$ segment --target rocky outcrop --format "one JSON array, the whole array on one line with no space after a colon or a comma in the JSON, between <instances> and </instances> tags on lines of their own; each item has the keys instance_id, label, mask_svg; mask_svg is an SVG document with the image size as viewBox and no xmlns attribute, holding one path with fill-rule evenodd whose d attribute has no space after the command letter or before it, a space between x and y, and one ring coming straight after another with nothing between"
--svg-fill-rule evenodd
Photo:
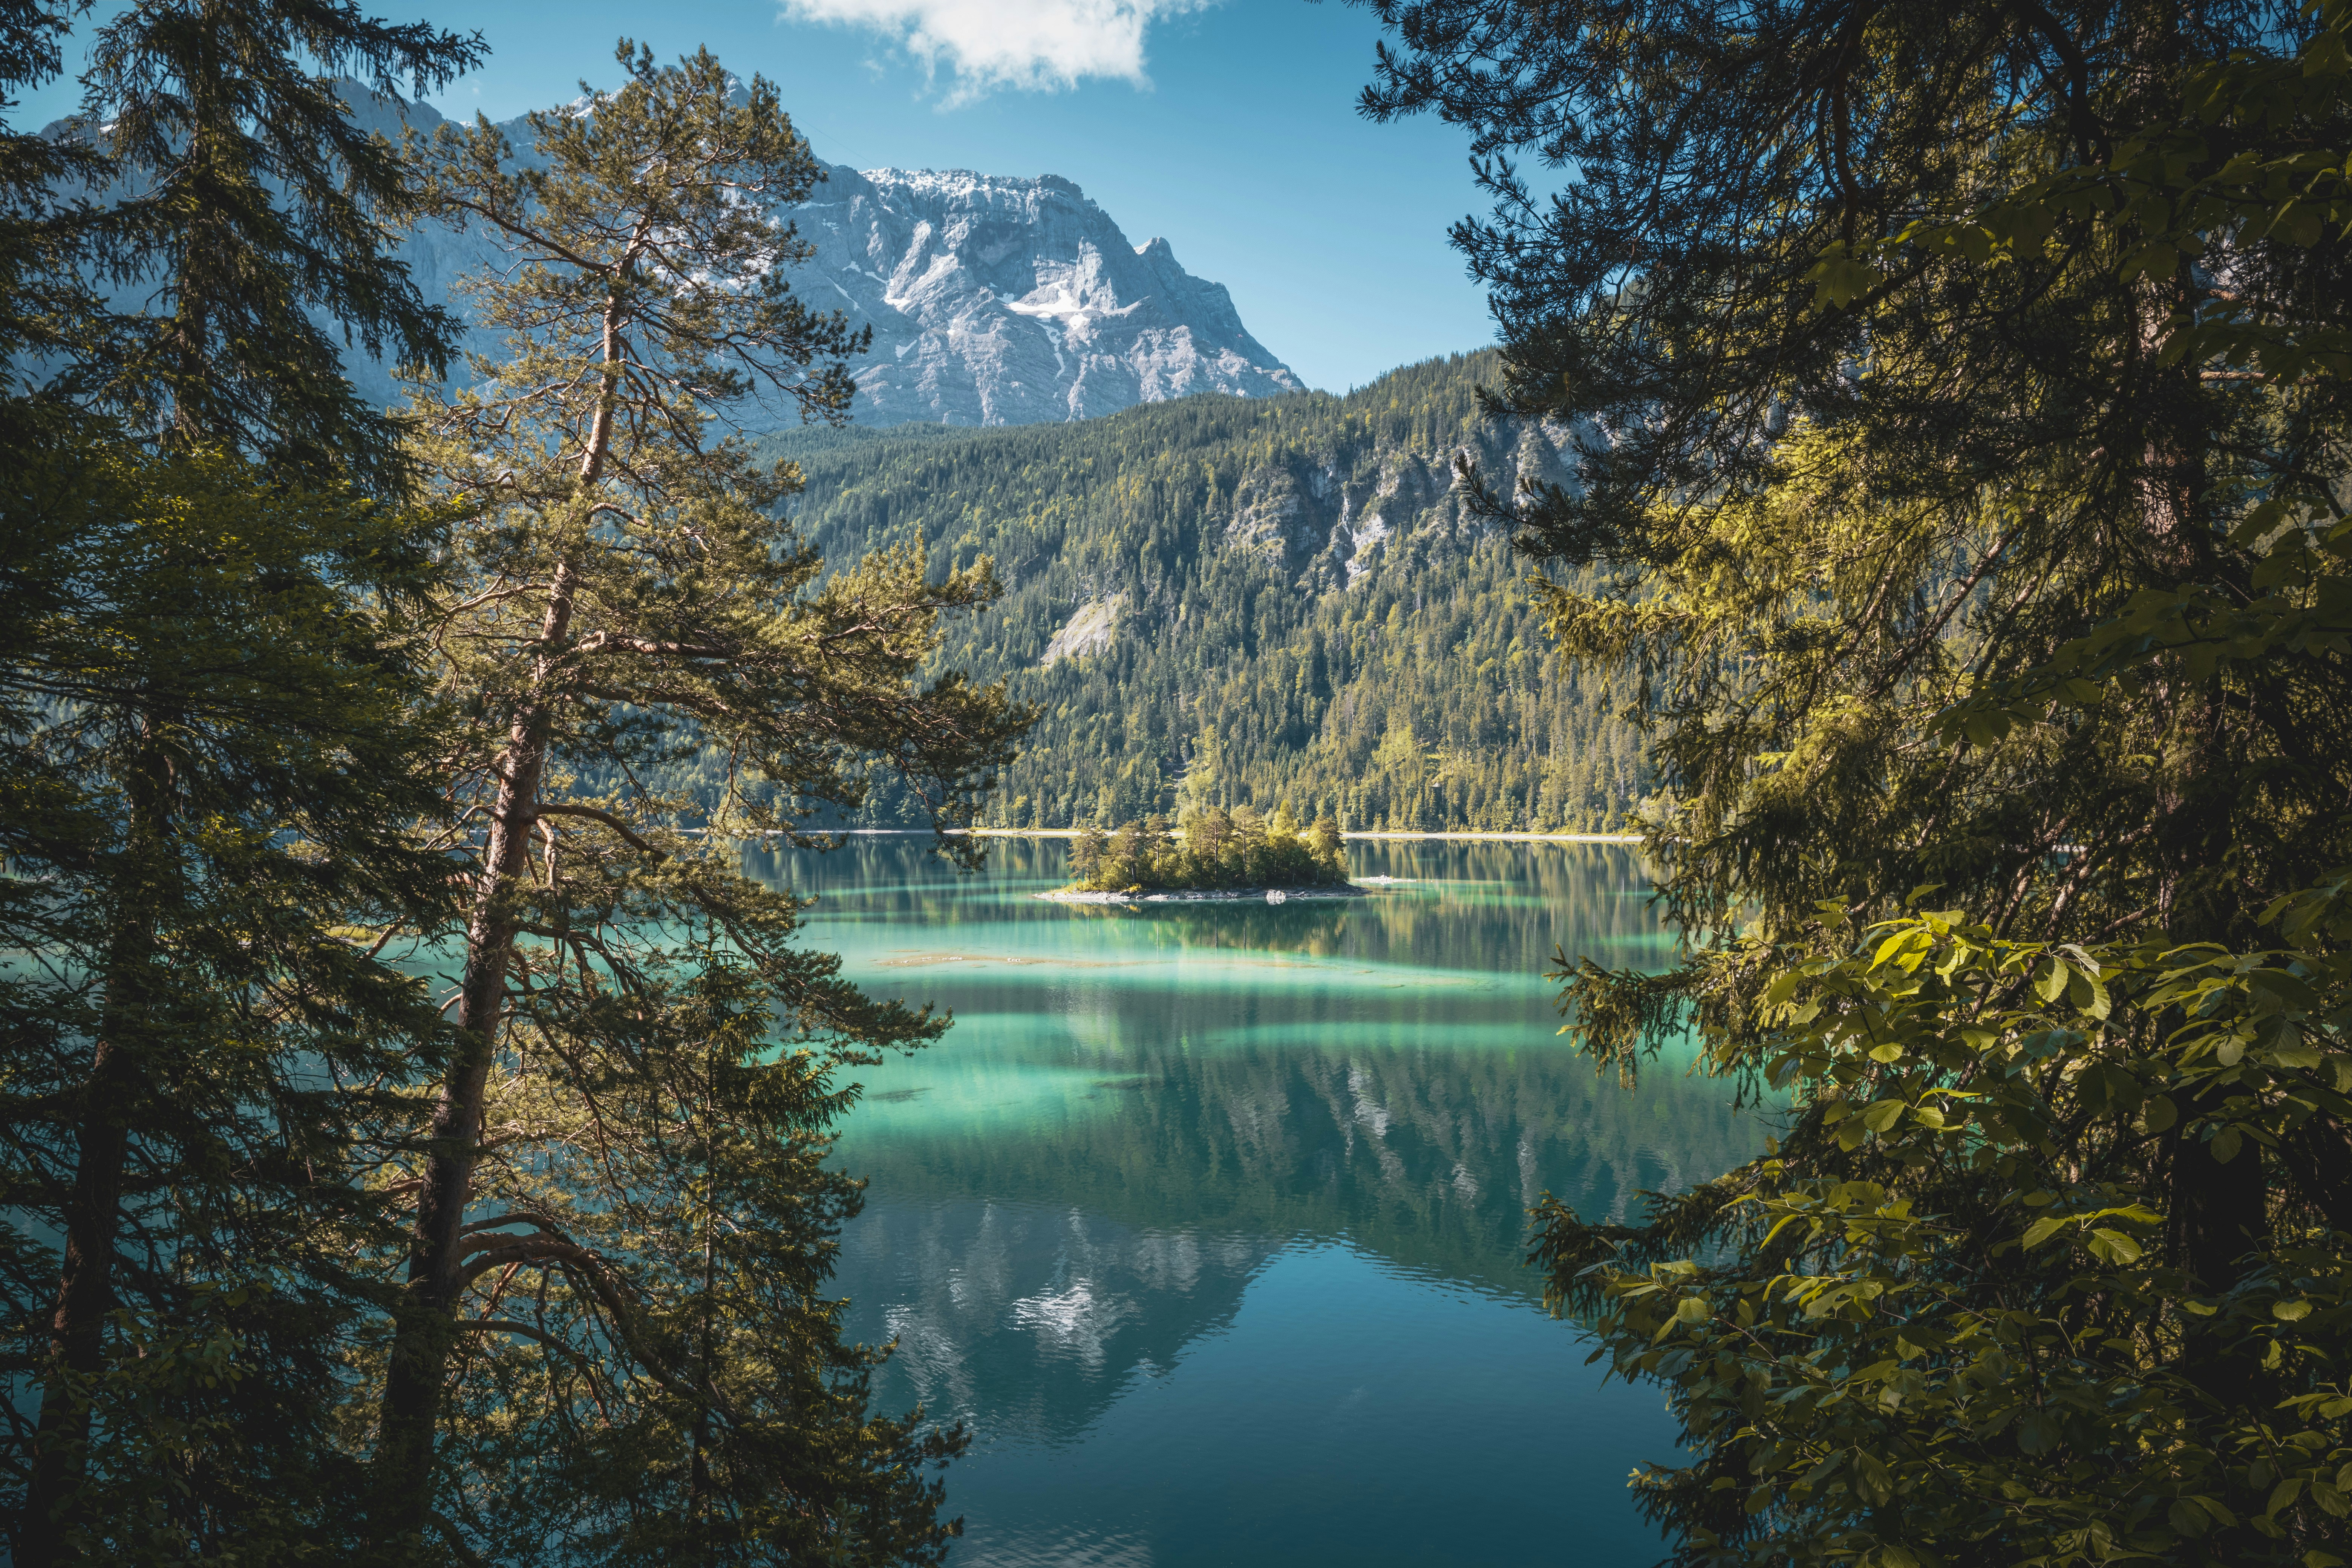
<instances>
[{"instance_id":1,"label":"rocky outcrop","mask_svg":"<svg viewBox=\"0 0 2352 1568\"><path fill-rule=\"evenodd\" d=\"M1055 631L1040 660L1041 667L1049 667L1064 658L1080 658L1106 647L1113 641L1125 599L1124 595L1115 595L1107 599L1089 600L1080 605L1066 622Z\"/></svg>"},{"instance_id":2,"label":"rocky outcrop","mask_svg":"<svg viewBox=\"0 0 2352 1568\"><path fill-rule=\"evenodd\" d=\"M1465 507L1455 464L1465 458L1477 468L1486 487L1510 495L1520 479L1574 486L1570 428L1547 422L1506 421L1484 426L1475 440L1449 451L1423 451L1378 444L1343 458L1333 457L1257 468L1240 478L1223 531L1223 548L1256 552L1308 593L1350 588L1396 549L1457 542L1498 526Z\"/></svg>"}]
</instances>

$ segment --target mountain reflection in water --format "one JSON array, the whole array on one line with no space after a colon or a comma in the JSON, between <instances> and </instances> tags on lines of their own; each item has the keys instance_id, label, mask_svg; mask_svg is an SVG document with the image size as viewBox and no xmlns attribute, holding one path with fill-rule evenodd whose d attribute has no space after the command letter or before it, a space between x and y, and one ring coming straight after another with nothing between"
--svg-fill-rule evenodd
<instances>
[{"instance_id":1,"label":"mountain reflection in water","mask_svg":"<svg viewBox=\"0 0 2352 1568\"><path fill-rule=\"evenodd\" d=\"M912 838L863 838L831 856L753 854L752 869L820 898L808 937L876 992L952 1006L958 1022L940 1047L869 1070L839 1157L870 1182L868 1209L845 1234L837 1282L860 1336L900 1344L877 1387L885 1404L967 1422L979 1443L949 1475L949 1506L971 1521L961 1563L1648 1562L1659 1553L1622 1489L1631 1465L1668 1456L1673 1433L1652 1393L1601 1384L1576 1331L1540 1314L1538 1279L1523 1266L1527 1206L1549 1189L1589 1215L1624 1215L1641 1190L1686 1186L1747 1154L1761 1134L1722 1087L1663 1062L1629 1095L1559 1040L1546 970L1555 943L1614 966L1666 962L1637 855L1621 847L1352 842L1355 875L1399 879L1349 904L1063 907L1030 896L1066 879L1059 842L1001 841L979 877L959 877Z\"/></svg>"}]
</instances>

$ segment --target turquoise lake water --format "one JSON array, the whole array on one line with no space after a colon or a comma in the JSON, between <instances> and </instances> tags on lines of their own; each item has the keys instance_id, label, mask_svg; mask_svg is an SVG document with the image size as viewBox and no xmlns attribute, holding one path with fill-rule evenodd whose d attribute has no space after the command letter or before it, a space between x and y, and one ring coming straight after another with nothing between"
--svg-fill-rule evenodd
<instances>
[{"instance_id":1,"label":"turquoise lake water","mask_svg":"<svg viewBox=\"0 0 2352 1568\"><path fill-rule=\"evenodd\" d=\"M1002 841L981 874L962 877L911 838L864 838L832 855L754 854L753 871L819 899L806 937L874 992L952 1007L957 1022L941 1046L860 1073L867 1093L843 1127L841 1163L870 1179L866 1211L845 1230L838 1281L856 1338L900 1345L877 1385L881 1405L965 1422L976 1441L948 1474L948 1509L967 1523L950 1560L966 1567L1549 1564L1639 1568L1662 1553L1623 1487L1633 1465L1675 1457L1674 1432L1655 1390L1602 1382L1583 1334L1545 1314L1524 1253L1527 1206L1549 1189L1589 1217L1627 1215L1642 1190L1688 1186L1751 1152L1763 1131L1718 1085L1664 1064L1628 1094L1558 1039L1547 969L1555 944L1617 967L1666 962L1638 856L1618 846L1351 842L1353 875L1397 879L1348 903L1073 909L1033 898L1067 879L1060 843Z\"/></svg>"}]
</instances>

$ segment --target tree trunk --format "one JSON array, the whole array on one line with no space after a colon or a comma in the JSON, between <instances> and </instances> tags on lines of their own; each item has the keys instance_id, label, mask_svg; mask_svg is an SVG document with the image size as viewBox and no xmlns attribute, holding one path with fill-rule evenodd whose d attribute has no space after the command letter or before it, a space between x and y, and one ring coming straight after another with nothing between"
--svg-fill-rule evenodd
<instances>
[{"instance_id":1,"label":"tree trunk","mask_svg":"<svg viewBox=\"0 0 2352 1568\"><path fill-rule=\"evenodd\" d=\"M65 1218L65 1243L50 1331L50 1365L42 1397L22 1530L14 1559L21 1568L47 1568L62 1555L64 1532L74 1521L75 1497L86 1473L90 1387L105 1370L105 1320L114 1306L114 1262L131 1120L142 1098L156 919L149 881L157 874L156 851L166 835L165 798L157 775L162 761L144 744L131 770L130 826L122 883L106 965L100 1027L80 1106L75 1179Z\"/></svg>"},{"instance_id":2,"label":"tree trunk","mask_svg":"<svg viewBox=\"0 0 2352 1568\"><path fill-rule=\"evenodd\" d=\"M2153 847L2158 871L2157 914L2168 944L2230 943L2242 936L2240 892L2230 873L2237 762L2220 673L2194 681L2179 669L2160 675L2149 690L2166 752ZM2221 1294L2235 1285L2269 1234L2269 1183L2261 1149L2249 1139L2228 1162L2215 1156L2212 1142L2174 1134L2167 1140L2169 1251L2200 1294ZM2159 373L2171 380L2170 395L2152 406L2141 478L2142 513L2160 580L2167 587L2220 581L2224 572L2215 532L2202 508L2209 482L2204 461L2209 419L2191 365ZM2187 1318L2179 1372L2224 1405L2244 1405L2258 1398L2250 1365L2232 1351L2221 1319ZM2163 293L2149 300L2141 329L2141 353L2153 362L2170 318L2194 301L2194 279L2185 259ZM2181 1114L2187 1126L2215 1118L2232 1091L2227 1086L2210 1086L2189 1097Z\"/></svg>"},{"instance_id":3,"label":"tree trunk","mask_svg":"<svg viewBox=\"0 0 2352 1568\"><path fill-rule=\"evenodd\" d=\"M499 766L500 776L484 861L469 920L457 1016L462 1046L446 1075L433 1116L408 1273L408 1295L396 1325L383 1404L371 1511L380 1544L394 1556L418 1543L432 1506L433 1451L457 1306L464 1291L462 1234L480 1141L488 1078L494 1058L509 963L519 931L505 893L525 868L552 720L551 705L541 697L569 630L577 577L568 560L553 574L534 668L533 700L515 715Z\"/></svg>"},{"instance_id":4,"label":"tree trunk","mask_svg":"<svg viewBox=\"0 0 2352 1568\"><path fill-rule=\"evenodd\" d=\"M494 1058L508 972L519 930L504 894L525 867L558 698L551 689L570 629L580 577L574 556L565 554L554 569L534 660L530 697L514 716L498 769L499 781L467 936L457 1018L462 1045L444 1080L434 1115L409 1266L408 1296L396 1323L383 1399L369 1510L379 1551L393 1562L420 1551L433 1500L433 1455L457 1305L464 1292L462 1235L479 1146L488 1078ZM631 250L608 282L600 357L603 387L583 446L575 494L584 520L614 441L631 268L650 230L650 219L639 221Z\"/></svg>"}]
</instances>

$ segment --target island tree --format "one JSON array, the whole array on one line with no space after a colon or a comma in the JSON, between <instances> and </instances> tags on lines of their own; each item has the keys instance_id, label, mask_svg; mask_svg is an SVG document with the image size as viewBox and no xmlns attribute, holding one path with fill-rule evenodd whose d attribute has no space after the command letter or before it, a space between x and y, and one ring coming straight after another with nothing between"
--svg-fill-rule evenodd
<instances>
[{"instance_id":1,"label":"island tree","mask_svg":"<svg viewBox=\"0 0 2352 1568\"><path fill-rule=\"evenodd\" d=\"M841 1068L938 1038L944 1018L867 998L792 940L802 902L744 877L737 859L747 835L818 845L879 767L905 782L940 828L967 822L1026 720L1001 694L925 670L941 619L993 592L986 563L931 582L912 552L827 568L781 515L797 472L755 466L735 430L753 416L843 419L855 391L845 361L866 339L791 291L788 271L811 250L782 216L822 174L764 79L738 82L707 51L666 67L622 44L625 85L529 120L534 144L521 155L485 121L418 147L434 207L505 247L501 267L470 285L478 321L506 332L506 351L426 405L422 455L438 491L468 512L435 639L457 724L445 746L448 802L471 901L449 979L461 1046L438 1087L428 1142L388 1163L383 1187L415 1204L404 1305L386 1353L371 1522L385 1550L541 1562L551 1551L602 1561L934 1561L948 1534L924 1469L961 1439L866 1412L863 1381L874 1354L844 1345L822 1286L856 1184L824 1169L824 1129L850 1096ZM709 803L667 797L656 783L666 764L715 757L725 784Z\"/></svg>"},{"instance_id":2,"label":"island tree","mask_svg":"<svg viewBox=\"0 0 2352 1568\"><path fill-rule=\"evenodd\" d=\"M1366 100L1375 115L1433 109L1471 128L1496 214L1454 231L1494 292L1506 342L1500 405L1582 423L1578 481L1486 498L1539 558L1609 567L1612 587L1549 590L1555 635L1581 658L1637 662L1673 803L1645 826L1686 960L1663 977L1562 962L1570 1028L1603 1066L1631 1077L1657 1045L1696 1025L1712 1070L1744 1078L1783 1123L1767 1155L1624 1227L1545 1205L1538 1243L1558 1304L1594 1315L1618 1369L1665 1380L1697 1455L1639 1482L1684 1562L2330 1563L2347 1506L2352 1067L2344 1035L2352 734L2347 734L2346 302L2347 7L1821 5L1379 5L1404 39ZM1548 193L1510 161L1526 151L1557 171Z\"/></svg>"},{"instance_id":3,"label":"island tree","mask_svg":"<svg viewBox=\"0 0 2352 1568\"><path fill-rule=\"evenodd\" d=\"M1108 836L1097 829L1082 834L1073 844L1074 889L1095 891L1345 887L1349 879L1337 821L1325 816L1302 832L1285 803L1268 819L1249 807L1195 806L1171 834L1163 817L1128 823Z\"/></svg>"}]
</instances>

